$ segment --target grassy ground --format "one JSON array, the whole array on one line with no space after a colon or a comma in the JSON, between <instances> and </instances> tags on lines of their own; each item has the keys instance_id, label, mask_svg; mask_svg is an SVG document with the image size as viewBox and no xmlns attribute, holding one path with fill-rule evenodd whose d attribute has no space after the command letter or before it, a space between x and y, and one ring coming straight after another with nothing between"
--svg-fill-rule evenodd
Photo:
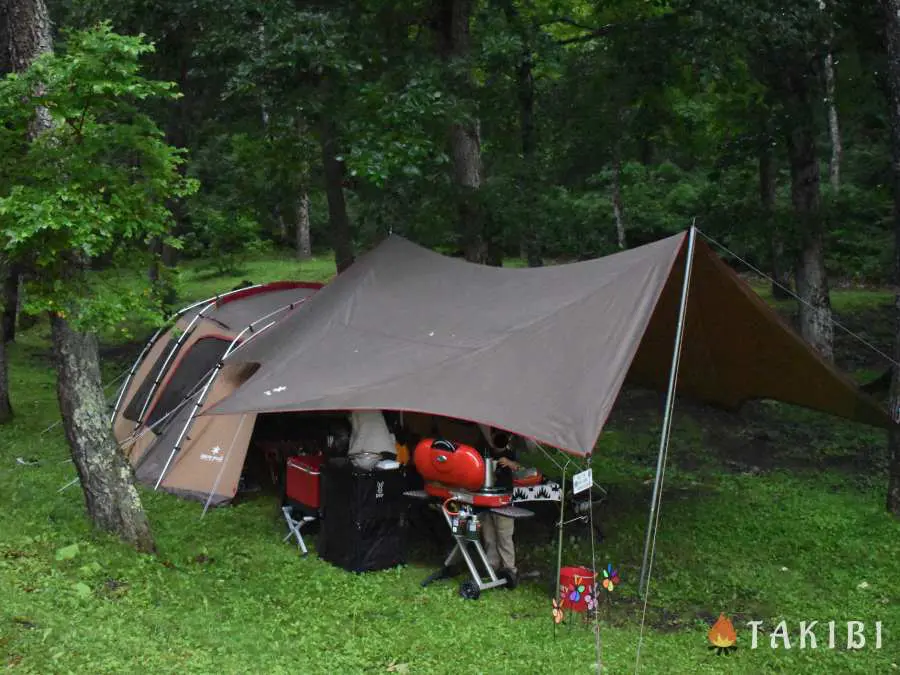
<instances>
[{"instance_id":1,"label":"grassy ground","mask_svg":"<svg viewBox=\"0 0 900 675\"><path fill-rule=\"evenodd\" d=\"M517 530L522 570L540 574L514 592L490 591L475 603L456 597L457 582L444 581L421 590L419 583L443 558L424 531L408 566L385 572L351 576L280 541L284 531L274 497L260 497L200 517L199 505L162 494L142 492L160 549L158 556L143 556L89 530L78 486L59 491L75 475L59 427L41 433L58 418L45 332L39 325L13 347L12 383L17 419L0 430L0 654L10 671L34 673L247 673L252 672L593 673L594 644L590 630L574 617L554 629L546 590L555 568L556 540L548 512ZM881 432L776 404L754 404L737 416L684 403L677 408L640 663L646 673L900 673L900 525L883 512L886 454ZM636 390L622 394L592 466L596 477L609 491L607 502L594 513L605 537L596 546L597 563L617 566L623 582L600 607L603 664L609 673L634 673L642 611L636 589L660 418L660 397ZM184 298L207 296L247 279L257 282L280 278L327 279L330 268L322 261L299 264L286 258L253 263L229 279L213 278L191 266L181 275ZM845 300L836 292L835 303L853 329L866 329L881 347L890 334L878 298ZM738 632L738 651L721 656L709 651L706 632L721 611L733 619ZM563 564L590 563L588 528L574 523L566 529ZM847 620L865 621L867 648L846 650ZM817 621L818 650L798 650L799 621ZM792 650L771 649L768 634L780 620L788 621ZM875 368L848 343L839 350L842 362ZM758 650L751 649L748 620L764 621ZM837 621L837 649L827 649L827 623ZM882 621L882 649L873 648L874 621ZM110 374L122 364L108 363Z\"/></svg>"}]
</instances>

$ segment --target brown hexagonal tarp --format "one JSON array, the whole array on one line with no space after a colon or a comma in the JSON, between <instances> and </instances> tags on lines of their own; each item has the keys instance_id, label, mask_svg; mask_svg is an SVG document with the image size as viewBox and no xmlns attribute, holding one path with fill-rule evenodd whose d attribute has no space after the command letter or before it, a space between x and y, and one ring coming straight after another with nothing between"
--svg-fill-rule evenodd
<instances>
[{"instance_id":1,"label":"brown hexagonal tarp","mask_svg":"<svg viewBox=\"0 0 900 675\"><path fill-rule=\"evenodd\" d=\"M206 414L375 409L420 412L489 424L581 456L591 453L625 378L663 390L668 379L689 238L687 232L593 261L530 269L494 268L443 256L394 235L363 257L290 316L228 359L228 363L260 365L256 373ZM702 241L696 242L677 391L732 409L754 398L778 399L880 427L892 424L885 411L835 368L821 358Z\"/></svg>"}]
</instances>

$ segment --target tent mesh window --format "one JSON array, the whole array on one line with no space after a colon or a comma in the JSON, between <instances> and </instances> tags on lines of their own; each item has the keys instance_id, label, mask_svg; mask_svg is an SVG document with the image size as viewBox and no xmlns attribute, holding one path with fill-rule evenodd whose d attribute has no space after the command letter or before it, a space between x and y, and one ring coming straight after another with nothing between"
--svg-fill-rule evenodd
<instances>
[{"instance_id":1,"label":"tent mesh window","mask_svg":"<svg viewBox=\"0 0 900 675\"><path fill-rule=\"evenodd\" d=\"M175 348L178 342L178 338L174 337L169 340L165 348L160 354L150 371L140 384L136 392L122 413L125 418L135 422L140 421L139 417L150 394L154 383L161 375L163 366ZM171 367L171 360L167 366Z\"/></svg>"},{"instance_id":2,"label":"tent mesh window","mask_svg":"<svg viewBox=\"0 0 900 675\"><path fill-rule=\"evenodd\" d=\"M210 372L216 365L228 349L230 341L221 338L211 337L205 337L198 340L190 349L181 361L161 394L158 401L151 411L146 421L147 425L152 426L179 405L184 399Z\"/></svg>"}]
</instances>

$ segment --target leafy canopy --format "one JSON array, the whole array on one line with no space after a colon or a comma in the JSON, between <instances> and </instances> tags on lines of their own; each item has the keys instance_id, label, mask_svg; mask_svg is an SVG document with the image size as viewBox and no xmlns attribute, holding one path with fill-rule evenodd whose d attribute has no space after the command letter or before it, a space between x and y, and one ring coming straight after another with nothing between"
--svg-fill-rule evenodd
<instances>
[{"instance_id":1,"label":"leafy canopy","mask_svg":"<svg viewBox=\"0 0 900 675\"><path fill-rule=\"evenodd\" d=\"M0 252L10 259L26 262L35 272L36 279L28 293L30 311L61 311L83 330L100 330L114 325L136 312L145 317L153 313L149 290L123 289L116 282L115 269L131 265L147 251L150 240L157 237L176 247L178 243L167 236L171 217L166 201L192 193L197 184L180 176L181 151L166 144L163 133L141 107L156 99L173 99L178 96L173 84L146 79L140 72L139 59L154 48L142 38L115 34L106 23L70 35L64 52L43 54L25 73L9 75L0 82L0 155L7 159L0 168Z\"/></svg>"}]
</instances>

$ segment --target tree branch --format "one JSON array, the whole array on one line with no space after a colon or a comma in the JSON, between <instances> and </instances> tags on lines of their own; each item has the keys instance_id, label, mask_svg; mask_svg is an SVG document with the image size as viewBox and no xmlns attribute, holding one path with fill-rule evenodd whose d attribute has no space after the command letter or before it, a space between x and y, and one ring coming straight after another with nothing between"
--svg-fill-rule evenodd
<instances>
[{"instance_id":1,"label":"tree branch","mask_svg":"<svg viewBox=\"0 0 900 675\"><path fill-rule=\"evenodd\" d=\"M596 28L582 25L567 17L556 18L541 25L545 26L560 23L573 26L588 31L586 34L554 41L558 45L564 45L587 42L607 35L615 30L638 26L644 26L675 18L684 12L674 11L668 13L635 21L609 24Z\"/></svg>"},{"instance_id":2,"label":"tree branch","mask_svg":"<svg viewBox=\"0 0 900 675\"><path fill-rule=\"evenodd\" d=\"M585 25L578 22L568 17L557 17L541 25L551 25L559 23L568 25L588 31L595 31L594 27Z\"/></svg>"},{"instance_id":3,"label":"tree branch","mask_svg":"<svg viewBox=\"0 0 900 675\"><path fill-rule=\"evenodd\" d=\"M556 41L556 44L563 45L586 42L602 37L610 33L615 28L621 24L610 24L594 29L583 35Z\"/></svg>"}]
</instances>

